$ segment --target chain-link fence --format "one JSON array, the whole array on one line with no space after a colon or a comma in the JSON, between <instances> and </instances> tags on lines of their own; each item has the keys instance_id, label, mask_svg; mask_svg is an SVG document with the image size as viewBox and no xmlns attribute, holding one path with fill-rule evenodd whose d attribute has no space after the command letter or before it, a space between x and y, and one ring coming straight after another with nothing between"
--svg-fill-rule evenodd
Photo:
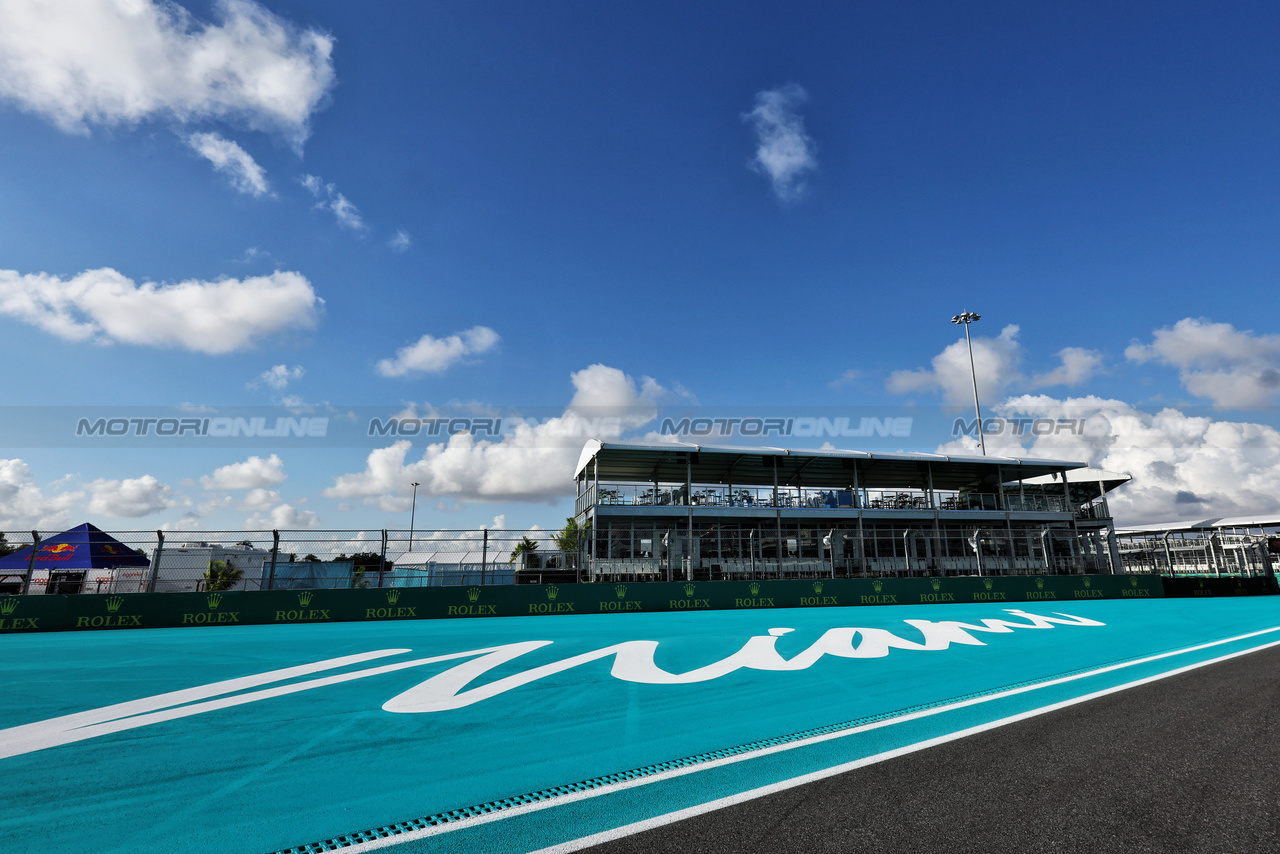
<instances>
[{"instance_id":1,"label":"chain-link fence","mask_svg":"<svg viewBox=\"0 0 1280 854\"><path fill-rule=\"evenodd\" d=\"M476 585L512 584L520 570L528 580L537 581L544 575L561 580L576 580L580 560L560 550L556 533L543 530L409 530L102 531L87 525L68 531L3 532L3 550L9 553L0 558L0 594L42 593L61 594Z\"/></svg>"},{"instance_id":2,"label":"chain-link fence","mask_svg":"<svg viewBox=\"0 0 1280 854\"><path fill-rule=\"evenodd\" d=\"M953 529L897 525L722 524L703 526L606 523L595 530L371 530L102 531L88 524L69 531L3 532L0 561L0 594L178 592L237 590L503 585L516 583L727 580L739 578L905 577L1033 575L1175 571L1143 560L1146 553L1128 546L1114 551L1101 532L1002 527ZM1269 561L1221 567L1215 574L1271 574Z\"/></svg>"}]
</instances>

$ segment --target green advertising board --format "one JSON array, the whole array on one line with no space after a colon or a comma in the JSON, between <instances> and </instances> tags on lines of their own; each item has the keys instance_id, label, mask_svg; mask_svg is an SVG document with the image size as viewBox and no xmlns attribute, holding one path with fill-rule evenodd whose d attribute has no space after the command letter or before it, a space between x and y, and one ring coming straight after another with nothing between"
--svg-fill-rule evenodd
<instances>
[{"instance_id":1,"label":"green advertising board","mask_svg":"<svg viewBox=\"0 0 1280 854\"><path fill-rule=\"evenodd\" d=\"M295 590L95 595L45 595L0 597L0 633L17 632L428 619L746 609L978 603L1070 602L1091 599L1144 599L1164 596L1171 580L1180 592L1184 582L1233 582L1237 579L1164 579L1154 575L1075 575L999 577L770 580L519 585L452 587ZM1241 595L1231 591L1246 590L1248 595L1276 592L1274 579L1239 579L1258 584L1199 586L1211 593L1175 592L1168 595Z\"/></svg>"}]
</instances>

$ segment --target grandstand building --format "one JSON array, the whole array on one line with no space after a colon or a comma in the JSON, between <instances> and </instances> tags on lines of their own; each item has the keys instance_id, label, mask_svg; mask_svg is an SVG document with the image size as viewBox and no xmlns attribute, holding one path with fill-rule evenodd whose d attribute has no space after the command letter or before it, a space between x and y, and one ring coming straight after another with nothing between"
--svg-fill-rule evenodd
<instances>
[{"instance_id":1,"label":"grandstand building","mask_svg":"<svg viewBox=\"0 0 1280 854\"><path fill-rule=\"evenodd\" d=\"M848 451L800 451L761 447L710 447L684 443L622 444L593 440L585 446L575 472L577 521L592 528L582 561L585 580L711 580L752 577L833 577L1117 573L1123 571L1106 496L1129 477L1087 468L1084 463L1053 460Z\"/></svg>"},{"instance_id":2,"label":"grandstand building","mask_svg":"<svg viewBox=\"0 0 1280 854\"><path fill-rule=\"evenodd\" d=\"M1280 553L1280 516L1226 517L1117 528L1116 539L1122 561L1127 571L1156 573L1174 577L1269 576L1274 574L1274 556Z\"/></svg>"}]
</instances>

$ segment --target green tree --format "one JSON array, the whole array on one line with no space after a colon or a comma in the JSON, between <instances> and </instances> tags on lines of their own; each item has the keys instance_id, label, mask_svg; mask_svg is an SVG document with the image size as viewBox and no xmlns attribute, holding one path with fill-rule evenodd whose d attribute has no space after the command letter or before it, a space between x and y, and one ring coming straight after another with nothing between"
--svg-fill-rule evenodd
<instances>
[{"instance_id":1,"label":"green tree","mask_svg":"<svg viewBox=\"0 0 1280 854\"><path fill-rule=\"evenodd\" d=\"M590 520L580 526L575 517L568 517L564 528L553 537L558 548L565 553L566 566L570 568L577 568L579 557L584 551L589 542L591 534L591 525Z\"/></svg>"},{"instance_id":2,"label":"green tree","mask_svg":"<svg viewBox=\"0 0 1280 854\"><path fill-rule=\"evenodd\" d=\"M393 565L390 561L383 563L382 557L379 553L369 552L357 552L349 557L339 556L339 560L349 560L353 562L353 587L366 587L370 586L370 581L365 579L366 573L376 574L382 566L389 571Z\"/></svg>"},{"instance_id":3,"label":"green tree","mask_svg":"<svg viewBox=\"0 0 1280 854\"><path fill-rule=\"evenodd\" d=\"M12 553L18 550L21 546L10 544L6 539L4 534L0 532L0 556L4 556Z\"/></svg>"},{"instance_id":4,"label":"green tree","mask_svg":"<svg viewBox=\"0 0 1280 854\"><path fill-rule=\"evenodd\" d=\"M207 571L203 577L207 591L221 591L231 589L243 578L243 571L234 567L229 561L210 561Z\"/></svg>"},{"instance_id":5,"label":"green tree","mask_svg":"<svg viewBox=\"0 0 1280 854\"><path fill-rule=\"evenodd\" d=\"M509 559L509 563L514 563L520 555L534 553L538 548L538 543L526 536L524 536L512 552Z\"/></svg>"}]
</instances>

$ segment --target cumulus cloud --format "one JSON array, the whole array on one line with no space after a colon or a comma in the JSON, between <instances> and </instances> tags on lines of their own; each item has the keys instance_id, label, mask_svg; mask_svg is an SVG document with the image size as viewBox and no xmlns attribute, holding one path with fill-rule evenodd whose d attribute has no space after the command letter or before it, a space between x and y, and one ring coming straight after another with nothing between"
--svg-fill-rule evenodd
<instances>
[{"instance_id":1,"label":"cumulus cloud","mask_svg":"<svg viewBox=\"0 0 1280 854\"><path fill-rule=\"evenodd\" d=\"M409 234L403 229L399 229L393 237L388 242L389 247L398 252L403 252L408 250L412 245L412 240Z\"/></svg>"},{"instance_id":2,"label":"cumulus cloud","mask_svg":"<svg viewBox=\"0 0 1280 854\"><path fill-rule=\"evenodd\" d=\"M283 503L271 509L268 513L258 513L245 520L245 528L259 530L271 529L278 530L282 529L289 530L308 529L318 527L319 521L317 514L313 511L300 509L288 503Z\"/></svg>"},{"instance_id":3,"label":"cumulus cloud","mask_svg":"<svg viewBox=\"0 0 1280 854\"><path fill-rule=\"evenodd\" d=\"M143 475L142 477L119 480L97 479L86 485L91 496L86 507L90 513L116 517L136 518L175 507L190 505L190 501L151 475Z\"/></svg>"},{"instance_id":4,"label":"cumulus cloud","mask_svg":"<svg viewBox=\"0 0 1280 854\"><path fill-rule=\"evenodd\" d=\"M445 442L429 444L419 459L410 460L411 443L405 439L368 454L365 471L341 475L322 495L337 499L356 499L387 512L402 512L410 508L412 482L419 482L418 496L438 496L460 500L553 502L572 492L573 470L587 438L616 438L616 435L600 435L604 419L613 418L612 425L621 431L639 428L656 418L658 402L668 393L652 378L644 377L639 383L618 369L597 364L570 375L576 392L562 415L542 421L515 422L515 428L499 441L478 440L469 433L456 433Z\"/></svg>"},{"instance_id":5,"label":"cumulus cloud","mask_svg":"<svg viewBox=\"0 0 1280 854\"><path fill-rule=\"evenodd\" d=\"M282 461L277 454L272 454L267 460L257 456L251 456L243 462L233 463L218 468L210 475L202 476L199 480L201 487L207 490L253 489L280 485L288 478Z\"/></svg>"},{"instance_id":6,"label":"cumulus cloud","mask_svg":"<svg viewBox=\"0 0 1280 854\"><path fill-rule=\"evenodd\" d=\"M247 491L240 504L242 509L256 511L265 511L281 503L280 491L261 488L255 488Z\"/></svg>"},{"instance_id":7,"label":"cumulus cloud","mask_svg":"<svg viewBox=\"0 0 1280 854\"><path fill-rule=\"evenodd\" d=\"M0 95L72 132L85 132L91 124L114 125L163 116L180 122L205 119L230 119L253 129L279 133L298 148L307 137L309 120L334 82L331 36L296 26L250 0L222 0L215 5L216 23L200 21L175 3L158 0L83 0L73 3L51 3L40 0L8 0L0 6Z\"/></svg>"},{"instance_id":8,"label":"cumulus cloud","mask_svg":"<svg viewBox=\"0 0 1280 854\"><path fill-rule=\"evenodd\" d=\"M333 183L325 183L319 176L305 175L301 180L302 185L317 199L315 210L327 210L333 214L340 225L358 232L364 231L367 227L358 210L342 193L338 191Z\"/></svg>"},{"instance_id":9,"label":"cumulus cloud","mask_svg":"<svg viewBox=\"0 0 1280 854\"><path fill-rule=\"evenodd\" d=\"M940 390L947 406L964 406L972 403L973 385L968 346L963 336L932 359L930 368L924 369L895 371L889 377L886 386L890 392L902 394ZM1010 385L1022 379L1019 369L1022 353L1017 338L1019 326L1011 324L1004 327L997 338L973 337L973 364L977 374L979 394L982 400L990 400L1003 394Z\"/></svg>"},{"instance_id":10,"label":"cumulus cloud","mask_svg":"<svg viewBox=\"0 0 1280 854\"><path fill-rule=\"evenodd\" d=\"M0 459L0 530L62 529L69 523L71 510L84 498L84 493L78 491L47 494L34 481L29 466L23 459Z\"/></svg>"},{"instance_id":11,"label":"cumulus cloud","mask_svg":"<svg viewBox=\"0 0 1280 854\"><path fill-rule=\"evenodd\" d=\"M1058 399L1040 394L1014 397L990 408L994 413L1007 418L1079 419L1084 428L1076 432L1014 436L1007 432L986 437L988 454L1077 460L1106 470L1130 474L1134 480L1110 496L1109 504L1118 524L1134 524L1280 512L1280 497L1274 486L1280 479L1280 430L1261 424L1221 420L1168 408L1147 412L1122 401L1092 396ZM973 453L975 440L966 439L939 447L941 453Z\"/></svg>"},{"instance_id":12,"label":"cumulus cloud","mask_svg":"<svg viewBox=\"0 0 1280 854\"><path fill-rule=\"evenodd\" d=\"M239 192L258 197L268 194L270 189L263 169L243 148L233 141L212 132L190 134L184 139L196 153L210 161L216 171L225 175Z\"/></svg>"},{"instance_id":13,"label":"cumulus cloud","mask_svg":"<svg viewBox=\"0 0 1280 854\"><path fill-rule=\"evenodd\" d=\"M240 279L226 278L214 281L189 280L173 284L137 283L111 268L86 271L67 280L48 273L26 274L0 269L0 312L67 340L109 342L180 348L214 355L248 348L261 339L291 328L314 328L322 304L308 280L298 272L275 272L269 275Z\"/></svg>"},{"instance_id":14,"label":"cumulus cloud","mask_svg":"<svg viewBox=\"0 0 1280 854\"><path fill-rule=\"evenodd\" d=\"M276 390L283 390L293 381L301 378L306 373L301 366L295 366L291 368L284 364L273 366L260 374L257 380L248 385L255 388L258 384L264 384Z\"/></svg>"},{"instance_id":15,"label":"cumulus cloud","mask_svg":"<svg viewBox=\"0 0 1280 854\"><path fill-rule=\"evenodd\" d=\"M1182 384L1190 393L1224 407L1261 406L1273 402L1280 391L1280 335L1259 335L1250 330L1241 331L1226 323L1214 323L1202 318L1185 318L1174 325L1156 330L1151 344L1133 344L1125 350L1126 358L1137 363L1153 362L1178 368Z\"/></svg>"},{"instance_id":16,"label":"cumulus cloud","mask_svg":"<svg viewBox=\"0 0 1280 854\"><path fill-rule=\"evenodd\" d=\"M805 132L803 119L796 110L809 99L804 89L796 84L756 93L755 108L742 117L753 127L757 140L757 149L750 165L770 179L774 193L781 202L799 201L806 189L803 176L817 168L814 142Z\"/></svg>"},{"instance_id":17,"label":"cumulus cloud","mask_svg":"<svg viewBox=\"0 0 1280 854\"><path fill-rule=\"evenodd\" d=\"M1032 387L1045 387L1063 385L1072 386L1081 384L1103 370L1103 357L1096 351L1075 347L1069 347L1058 351L1057 356L1060 362L1059 366L1048 372L1034 376L1031 381Z\"/></svg>"},{"instance_id":18,"label":"cumulus cloud","mask_svg":"<svg viewBox=\"0 0 1280 854\"><path fill-rule=\"evenodd\" d=\"M394 358L380 360L376 367L383 376L394 377L417 373L440 373L462 360L488 351L498 343L500 337L494 330L483 326L477 326L463 332L438 339L426 333L415 343L398 350Z\"/></svg>"}]
</instances>

